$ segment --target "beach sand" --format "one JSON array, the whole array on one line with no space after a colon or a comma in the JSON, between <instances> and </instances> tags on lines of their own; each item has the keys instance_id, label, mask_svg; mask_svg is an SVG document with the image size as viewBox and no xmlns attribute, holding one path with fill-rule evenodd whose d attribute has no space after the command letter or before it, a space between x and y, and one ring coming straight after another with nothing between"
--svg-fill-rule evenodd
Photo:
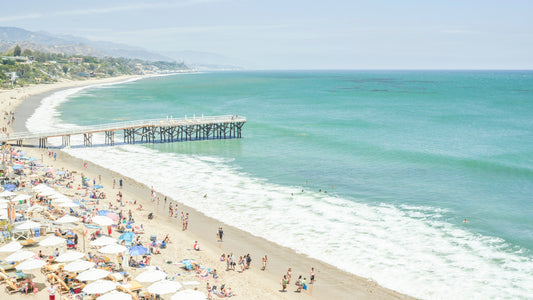
<instances>
[{"instance_id":1,"label":"beach sand","mask_svg":"<svg viewBox=\"0 0 533 300\"><path fill-rule=\"evenodd\" d=\"M359 277L266 240L220 222L169 198L165 206L164 195L156 194L160 199L160 203L150 201L151 192L150 187L90 162L84 168L84 162L56 149L40 149L33 147L23 147L29 156L39 159L43 158L42 164L59 169L77 171L74 187L81 183L80 173L97 181L101 176L107 199L100 202L100 208L104 208L110 202L116 206L115 196L118 192L118 182L113 190L113 179L124 178L123 196L125 201L136 201L137 205L127 204L123 209L126 214L130 208L137 225L143 224L145 232L142 238L146 242L152 234L161 239L168 233L172 243L158 255L153 255L152 264L159 266L167 272L171 278L180 281L198 281L201 285L185 287L190 288L197 287L200 291L205 292L206 281L217 286L224 284L231 287L239 299L410 299L410 297L382 287L371 280ZM99 81L65 82L43 86L31 86L18 91L0 92L0 100L2 111L16 111L16 120L10 130L25 131L25 121L33 112L44 96L59 89L83 85L124 80L131 77L122 77ZM220 277L217 281L212 278L205 280L186 273L174 263L187 258L195 259L203 267L217 270ZM249 253L252 258L251 269L241 273L235 271L225 271L226 263L219 260L222 253L233 253L238 257ZM170 203L177 203L179 212L189 213L190 217L189 230L182 231L181 218L168 218L168 204ZM311 267L315 268L317 281L312 285L308 285L308 290L301 293L293 292L297 289L294 283L300 274L308 280ZM289 267L292 268L292 279L287 292L282 294L280 282ZM45 299L48 293L44 290L33 296L14 295L9 298ZM215 235L218 227L224 227L224 242L218 242ZM261 259L267 253L269 261L266 271L261 271ZM45 283L44 278L37 270L35 282ZM202 251L191 250L195 241L199 242ZM48 157L48 151L58 152L57 160ZM143 271L129 268L126 270L134 276ZM42 249L45 254L53 250L48 248L34 247L31 251ZM148 221L147 214L154 211L156 217ZM96 251L90 249L86 240L86 251ZM141 203L144 210L135 209ZM67 193L75 193L77 189L72 189ZM113 236L118 238L118 233L114 232ZM1 288L0 295L6 293ZM171 299L169 294L163 299ZM0 254L0 259L7 255Z\"/></svg>"}]
</instances>

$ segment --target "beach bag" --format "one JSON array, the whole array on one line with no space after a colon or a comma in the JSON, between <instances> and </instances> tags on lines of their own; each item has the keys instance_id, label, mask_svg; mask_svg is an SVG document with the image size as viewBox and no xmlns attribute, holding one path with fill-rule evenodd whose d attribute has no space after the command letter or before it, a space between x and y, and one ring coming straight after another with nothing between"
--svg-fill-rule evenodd
<instances>
[{"instance_id":1,"label":"beach bag","mask_svg":"<svg viewBox=\"0 0 533 300\"><path fill-rule=\"evenodd\" d=\"M306 290L307 290L307 285L305 284L303 284L303 289Z\"/></svg>"}]
</instances>

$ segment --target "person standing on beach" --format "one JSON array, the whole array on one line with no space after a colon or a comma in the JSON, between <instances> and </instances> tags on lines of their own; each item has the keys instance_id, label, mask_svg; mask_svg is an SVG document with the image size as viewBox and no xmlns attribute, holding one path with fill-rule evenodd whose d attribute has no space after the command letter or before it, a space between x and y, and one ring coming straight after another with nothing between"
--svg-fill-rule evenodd
<instances>
[{"instance_id":1,"label":"person standing on beach","mask_svg":"<svg viewBox=\"0 0 533 300\"><path fill-rule=\"evenodd\" d=\"M292 270L293 269L289 268L286 274L287 284L290 284L290 282L292 275Z\"/></svg>"},{"instance_id":2,"label":"person standing on beach","mask_svg":"<svg viewBox=\"0 0 533 300\"><path fill-rule=\"evenodd\" d=\"M55 295L56 289L55 285L51 284L48 290L49 296L49 300L55 300Z\"/></svg>"},{"instance_id":3,"label":"person standing on beach","mask_svg":"<svg viewBox=\"0 0 533 300\"><path fill-rule=\"evenodd\" d=\"M281 281L282 288L281 292L286 292L287 285L288 283L287 277L288 276L284 275Z\"/></svg>"},{"instance_id":4,"label":"person standing on beach","mask_svg":"<svg viewBox=\"0 0 533 300\"><path fill-rule=\"evenodd\" d=\"M311 270L310 275L310 284L313 284L315 280L315 275L314 266Z\"/></svg>"},{"instance_id":5,"label":"person standing on beach","mask_svg":"<svg viewBox=\"0 0 533 300\"><path fill-rule=\"evenodd\" d=\"M223 240L223 231L222 227L219 227L218 229L218 233L217 233L219 241L222 242Z\"/></svg>"},{"instance_id":6,"label":"person standing on beach","mask_svg":"<svg viewBox=\"0 0 533 300\"><path fill-rule=\"evenodd\" d=\"M114 190L116 185L116 181L114 178L113 180L113 188Z\"/></svg>"},{"instance_id":7,"label":"person standing on beach","mask_svg":"<svg viewBox=\"0 0 533 300\"><path fill-rule=\"evenodd\" d=\"M119 181L120 190L121 188L122 190L123 184L123 182L122 177Z\"/></svg>"},{"instance_id":8,"label":"person standing on beach","mask_svg":"<svg viewBox=\"0 0 533 300\"><path fill-rule=\"evenodd\" d=\"M268 261L267 255L265 253L265 255L262 259L262 270L265 271L266 269L266 268Z\"/></svg>"},{"instance_id":9,"label":"person standing on beach","mask_svg":"<svg viewBox=\"0 0 533 300\"><path fill-rule=\"evenodd\" d=\"M54 159L55 161L57 157L57 153L55 151L54 153L53 157L54 155Z\"/></svg>"}]
</instances>

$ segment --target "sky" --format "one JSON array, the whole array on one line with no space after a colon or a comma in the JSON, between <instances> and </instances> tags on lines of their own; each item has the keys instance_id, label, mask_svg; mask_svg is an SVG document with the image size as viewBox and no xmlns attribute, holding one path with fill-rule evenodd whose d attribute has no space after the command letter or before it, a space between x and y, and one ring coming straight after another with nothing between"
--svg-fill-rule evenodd
<instances>
[{"instance_id":1,"label":"sky","mask_svg":"<svg viewBox=\"0 0 533 300\"><path fill-rule=\"evenodd\" d=\"M18 2L14 5L3 5L0 14L0 26L11 26L33 31L43 31L54 34L68 34L95 40L118 42L169 55L182 51L196 51L218 54L222 63L229 62L253 69L533 69L533 0L472 1L466 0L427 1L393 0L388 1L332 0L325 1L307 0L227 0L123 1L115 0L67 1L39 0Z\"/></svg>"}]
</instances>

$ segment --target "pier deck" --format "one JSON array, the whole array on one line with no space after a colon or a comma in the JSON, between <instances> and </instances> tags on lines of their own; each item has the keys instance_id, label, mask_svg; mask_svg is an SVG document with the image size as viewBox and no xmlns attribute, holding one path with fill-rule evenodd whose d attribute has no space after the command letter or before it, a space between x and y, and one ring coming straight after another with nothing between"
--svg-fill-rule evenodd
<instances>
[{"instance_id":1,"label":"pier deck","mask_svg":"<svg viewBox=\"0 0 533 300\"><path fill-rule=\"evenodd\" d=\"M62 146L66 147L70 146L71 136L78 135L83 135L83 144L89 147L93 145L93 134L98 133L104 133L105 138L104 143L108 145L115 145L115 132L122 132L123 139L124 143L135 144L136 140L144 143L184 141L214 139L241 138L241 130L246 122L246 118L241 116L229 115L224 116L205 116L199 117L174 119L174 118L143 120L77 127L72 129L36 132L27 132L13 133L9 135L0 135L0 143L4 143L15 144L20 146L29 140L39 140L39 147L47 147L48 138L58 137L62 137Z\"/></svg>"}]
</instances>

